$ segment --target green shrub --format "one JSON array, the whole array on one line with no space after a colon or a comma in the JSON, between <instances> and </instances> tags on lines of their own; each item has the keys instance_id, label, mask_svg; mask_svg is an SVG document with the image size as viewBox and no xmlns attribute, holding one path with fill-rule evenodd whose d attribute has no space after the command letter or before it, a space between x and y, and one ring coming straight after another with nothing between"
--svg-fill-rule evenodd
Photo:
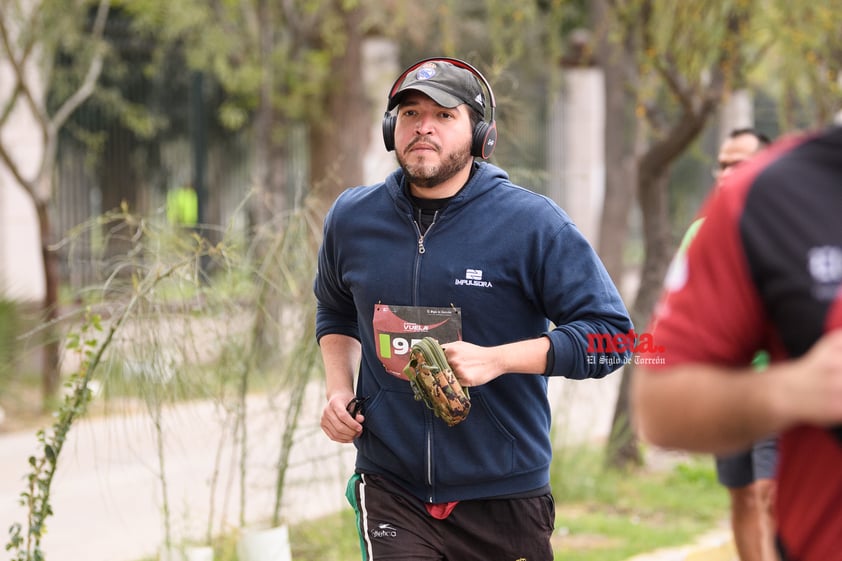
<instances>
[{"instance_id":1,"label":"green shrub","mask_svg":"<svg viewBox=\"0 0 842 561\"><path fill-rule=\"evenodd\" d=\"M717 483L712 457L687 455L659 468L644 467L638 470L623 472L607 469L604 462L604 450L596 445L556 449L551 471L551 482L557 506L556 531L554 542L555 558L567 561L619 561L647 551L685 544L714 527L728 516L727 492Z\"/></svg>"},{"instance_id":2,"label":"green shrub","mask_svg":"<svg viewBox=\"0 0 842 561\"><path fill-rule=\"evenodd\" d=\"M16 337L18 337L20 328L20 315L17 304L10 300L4 298L0 298L0 390L6 387L18 357Z\"/></svg>"}]
</instances>

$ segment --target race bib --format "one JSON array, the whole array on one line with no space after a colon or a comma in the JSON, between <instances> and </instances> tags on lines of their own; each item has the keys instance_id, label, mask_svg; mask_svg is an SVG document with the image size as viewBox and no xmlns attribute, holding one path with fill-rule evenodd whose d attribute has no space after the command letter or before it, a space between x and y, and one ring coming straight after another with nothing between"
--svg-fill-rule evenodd
<instances>
[{"instance_id":1,"label":"race bib","mask_svg":"<svg viewBox=\"0 0 842 561\"><path fill-rule=\"evenodd\" d=\"M398 306L375 304L373 324L376 350L379 358L387 372L402 379L406 379L402 371L409 361L409 353L413 344L428 336L437 339L441 344L461 340L462 331L461 320L461 309L454 307L430 307Z\"/></svg>"}]
</instances>

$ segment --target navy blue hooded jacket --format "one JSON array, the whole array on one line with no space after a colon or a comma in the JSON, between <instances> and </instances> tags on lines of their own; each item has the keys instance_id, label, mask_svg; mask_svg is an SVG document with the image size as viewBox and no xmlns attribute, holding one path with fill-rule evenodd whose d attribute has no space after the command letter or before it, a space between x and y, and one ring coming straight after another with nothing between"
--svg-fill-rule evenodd
<instances>
[{"instance_id":1,"label":"navy blue hooded jacket","mask_svg":"<svg viewBox=\"0 0 842 561\"><path fill-rule=\"evenodd\" d=\"M549 485L551 419L546 376L510 373L471 389L472 408L466 420L451 428L435 417L421 402L415 401L409 383L387 372L377 357L372 321L375 305L461 307L462 340L482 346L494 346L547 335L553 344L552 374L578 379L601 377L620 367L630 352L602 353L602 361L588 351L588 334L626 335L633 329L627 310L597 255L563 210L550 199L512 184L503 170L481 161L465 186L438 215L422 239L413 217L412 205L404 190L403 171L397 170L381 184L347 190L338 197L326 217L314 291L318 302L316 338L339 333L361 340L363 356L355 393L366 397L364 430L356 440L358 471L385 475L424 501L435 503L526 493ZM465 283L467 269L482 272L482 283Z\"/></svg>"}]
</instances>

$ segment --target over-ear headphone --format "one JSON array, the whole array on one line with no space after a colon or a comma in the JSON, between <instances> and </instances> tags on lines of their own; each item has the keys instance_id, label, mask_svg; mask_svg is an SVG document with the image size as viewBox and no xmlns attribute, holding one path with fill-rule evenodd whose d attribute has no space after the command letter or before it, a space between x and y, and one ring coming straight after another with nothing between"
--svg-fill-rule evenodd
<instances>
[{"instance_id":1,"label":"over-ear headphone","mask_svg":"<svg viewBox=\"0 0 842 561\"><path fill-rule=\"evenodd\" d=\"M402 72L394 83L389 92L387 109L391 104L392 99L397 93L407 76L412 72L425 64L432 62L445 62L469 71L480 81L487 91L489 102L489 120L480 120L474 127L472 135L471 155L485 159L490 157L496 145L497 133L495 118L496 102L491 86L484 76L474 67L468 63L458 59L443 57L436 57L421 60L415 63ZM387 151L395 150L395 130L397 118L388 108L383 118L382 127L384 142Z\"/></svg>"}]
</instances>

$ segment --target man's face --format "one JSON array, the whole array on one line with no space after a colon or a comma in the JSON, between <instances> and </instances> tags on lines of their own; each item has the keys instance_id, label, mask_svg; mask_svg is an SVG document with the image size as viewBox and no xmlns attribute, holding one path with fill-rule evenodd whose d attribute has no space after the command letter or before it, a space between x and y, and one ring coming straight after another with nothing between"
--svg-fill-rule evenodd
<instances>
[{"instance_id":1,"label":"man's face","mask_svg":"<svg viewBox=\"0 0 842 561\"><path fill-rule=\"evenodd\" d=\"M742 134L732 138L728 138L722 145L719 151L717 167L715 171L715 176L717 180L721 180L733 171L733 168L738 164L750 158L760 149L761 145L758 139L753 134Z\"/></svg>"},{"instance_id":2,"label":"man's face","mask_svg":"<svg viewBox=\"0 0 842 561\"><path fill-rule=\"evenodd\" d=\"M398 108L395 136L396 156L411 186L422 188L434 188L452 178L465 169L472 161L470 150L472 138L472 129L469 111L466 105L461 105L454 108L444 108L425 95L418 92L411 91L406 93Z\"/></svg>"}]
</instances>

